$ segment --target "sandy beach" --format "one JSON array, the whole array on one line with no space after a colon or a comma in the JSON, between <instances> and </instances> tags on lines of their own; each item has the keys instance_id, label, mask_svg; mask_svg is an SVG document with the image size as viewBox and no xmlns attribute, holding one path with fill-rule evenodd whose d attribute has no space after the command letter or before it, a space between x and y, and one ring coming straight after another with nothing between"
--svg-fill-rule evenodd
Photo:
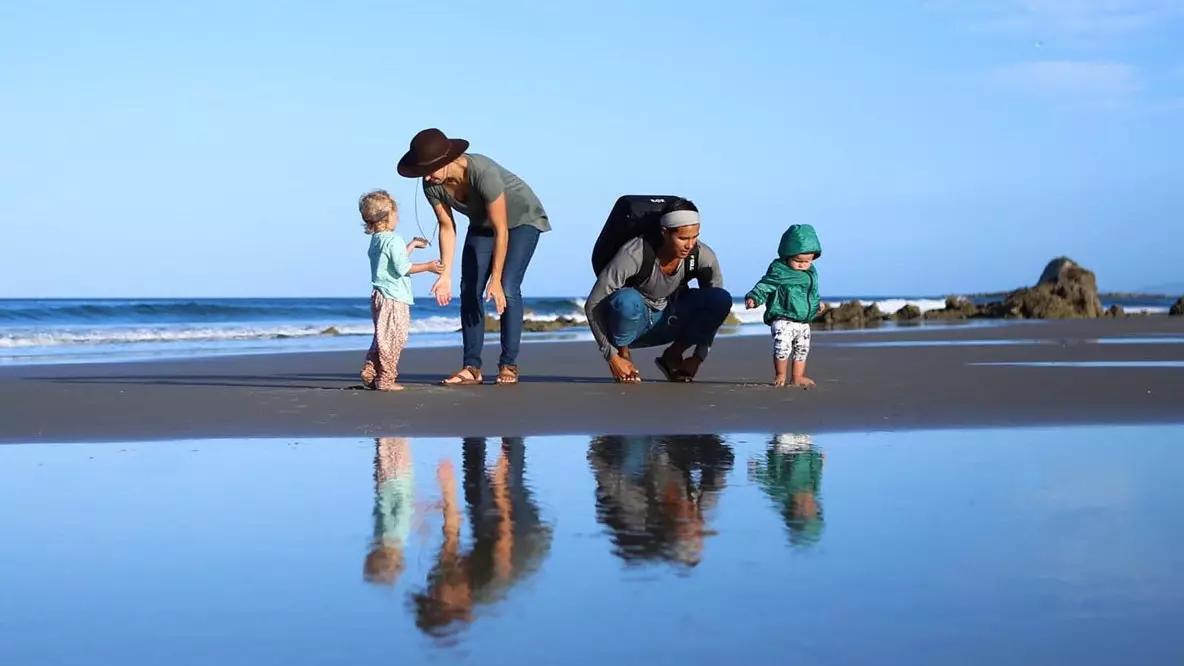
<instances>
[{"instance_id":1,"label":"sandy beach","mask_svg":"<svg viewBox=\"0 0 1184 666\"><path fill-rule=\"evenodd\" d=\"M432 385L459 361L456 348L408 350L401 377L409 389L397 395L355 389L361 353L278 354L153 362L0 367L0 442L123 441L182 438L412 435L417 436L518 436L571 433L660 434L779 431L791 428L824 431L1086 423L1179 422L1184 369L1153 364L1184 360L1184 319L1158 316L1094 321L1039 321L984 327L959 326L816 334L808 372L819 384L811 391L771 388L769 342L762 336L720 339L695 385L663 383L652 362L655 351L637 353L646 384L635 386L616 385L590 342L527 344L522 355L523 382L519 386L447 388ZM1035 362L1150 363L1115 367L1040 367L986 364ZM495 367L496 345L486 345L486 367Z\"/></svg>"}]
</instances>

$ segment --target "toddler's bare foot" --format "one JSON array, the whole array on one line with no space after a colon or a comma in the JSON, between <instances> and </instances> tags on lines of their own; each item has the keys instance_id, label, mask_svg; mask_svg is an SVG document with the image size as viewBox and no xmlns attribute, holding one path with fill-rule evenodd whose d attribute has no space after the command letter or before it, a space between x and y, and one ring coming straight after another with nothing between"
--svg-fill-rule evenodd
<instances>
[{"instance_id":1,"label":"toddler's bare foot","mask_svg":"<svg viewBox=\"0 0 1184 666\"><path fill-rule=\"evenodd\" d=\"M391 383L378 386L378 390L382 391L393 392L401 391L405 389L405 387L397 383Z\"/></svg>"},{"instance_id":2,"label":"toddler's bare foot","mask_svg":"<svg viewBox=\"0 0 1184 666\"><path fill-rule=\"evenodd\" d=\"M777 387L783 387L786 385L787 379L785 375L776 375L773 381L773 385Z\"/></svg>"},{"instance_id":3,"label":"toddler's bare foot","mask_svg":"<svg viewBox=\"0 0 1184 666\"><path fill-rule=\"evenodd\" d=\"M790 383L791 386L802 388L809 388L815 386L814 380L804 376L798 378L794 378Z\"/></svg>"}]
</instances>

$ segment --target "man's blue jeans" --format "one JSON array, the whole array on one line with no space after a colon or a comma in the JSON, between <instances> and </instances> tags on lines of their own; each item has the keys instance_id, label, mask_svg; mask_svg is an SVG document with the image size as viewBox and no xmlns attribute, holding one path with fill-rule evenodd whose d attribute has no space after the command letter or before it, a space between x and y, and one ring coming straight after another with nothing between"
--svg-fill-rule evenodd
<instances>
[{"instance_id":1,"label":"man's blue jeans","mask_svg":"<svg viewBox=\"0 0 1184 666\"><path fill-rule=\"evenodd\" d=\"M484 292L489 279L495 240L492 231L475 231L470 228L466 236L462 250L461 265L460 298L463 350L463 365L480 369L482 365L482 352L485 335L485 311ZM503 268L502 285L506 300L506 306L500 320L501 354L498 365L516 365L520 346L524 315L521 286L527 268L533 256L541 233L537 228L524 225L509 230L508 246Z\"/></svg>"},{"instance_id":2,"label":"man's blue jeans","mask_svg":"<svg viewBox=\"0 0 1184 666\"><path fill-rule=\"evenodd\" d=\"M703 360L716 334L725 321L732 308L732 297L724 288L710 287L687 289L670 302L664 311L656 311L649 308L639 292L632 288L622 288L611 294L605 304L605 329L611 343L617 347L641 348L667 345L677 341L696 347L696 356Z\"/></svg>"}]
</instances>

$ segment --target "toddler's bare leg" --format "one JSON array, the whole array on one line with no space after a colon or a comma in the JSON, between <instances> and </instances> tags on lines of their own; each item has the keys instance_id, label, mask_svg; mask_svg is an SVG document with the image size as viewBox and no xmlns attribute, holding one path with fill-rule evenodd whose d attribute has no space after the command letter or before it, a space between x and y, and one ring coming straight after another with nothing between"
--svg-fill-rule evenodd
<instances>
[{"instance_id":1,"label":"toddler's bare leg","mask_svg":"<svg viewBox=\"0 0 1184 666\"><path fill-rule=\"evenodd\" d=\"M773 386L785 386L787 379L787 368L793 348L793 334L792 323L784 320L778 320L771 323L771 330L773 339L774 371Z\"/></svg>"},{"instance_id":2,"label":"toddler's bare leg","mask_svg":"<svg viewBox=\"0 0 1184 666\"><path fill-rule=\"evenodd\" d=\"M816 385L813 380L805 376L806 361L795 361L792 363L790 385L793 386L806 388Z\"/></svg>"},{"instance_id":3,"label":"toddler's bare leg","mask_svg":"<svg viewBox=\"0 0 1184 666\"><path fill-rule=\"evenodd\" d=\"M774 358L774 378L773 382L774 386L782 387L786 385L787 377L787 371L789 363L788 359L780 359Z\"/></svg>"},{"instance_id":4,"label":"toddler's bare leg","mask_svg":"<svg viewBox=\"0 0 1184 666\"><path fill-rule=\"evenodd\" d=\"M790 385L795 387L808 388L816 384L813 380L805 376L806 360L810 349L811 329L809 324L796 324L793 339L793 346Z\"/></svg>"}]
</instances>

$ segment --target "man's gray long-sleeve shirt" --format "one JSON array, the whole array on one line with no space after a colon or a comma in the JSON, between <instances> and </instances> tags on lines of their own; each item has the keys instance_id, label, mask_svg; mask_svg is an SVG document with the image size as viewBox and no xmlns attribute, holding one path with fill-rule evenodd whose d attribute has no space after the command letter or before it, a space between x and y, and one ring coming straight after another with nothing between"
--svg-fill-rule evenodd
<instances>
[{"instance_id":1,"label":"man's gray long-sleeve shirt","mask_svg":"<svg viewBox=\"0 0 1184 666\"><path fill-rule=\"evenodd\" d=\"M626 242L601 272L585 303L585 312L590 328L603 356L608 359L617 353L607 336L604 325L601 305L611 294L624 287L626 282L640 271L643 259L643 239L639 237ZM660 262L655 262L652 273L635 287L649 308L656 311L664 310L670 297L675 294L682 282L685 271L685 262L680 263L675 273L668 276L661 271ZM699 242L699 268L708 275L710 284L700 284L699 287L723 287L723 277L716 254L706 243ZM698 345L694 353L701 359L706 359L708 349L706 345Z\"/></svg>"}]
</instances>

